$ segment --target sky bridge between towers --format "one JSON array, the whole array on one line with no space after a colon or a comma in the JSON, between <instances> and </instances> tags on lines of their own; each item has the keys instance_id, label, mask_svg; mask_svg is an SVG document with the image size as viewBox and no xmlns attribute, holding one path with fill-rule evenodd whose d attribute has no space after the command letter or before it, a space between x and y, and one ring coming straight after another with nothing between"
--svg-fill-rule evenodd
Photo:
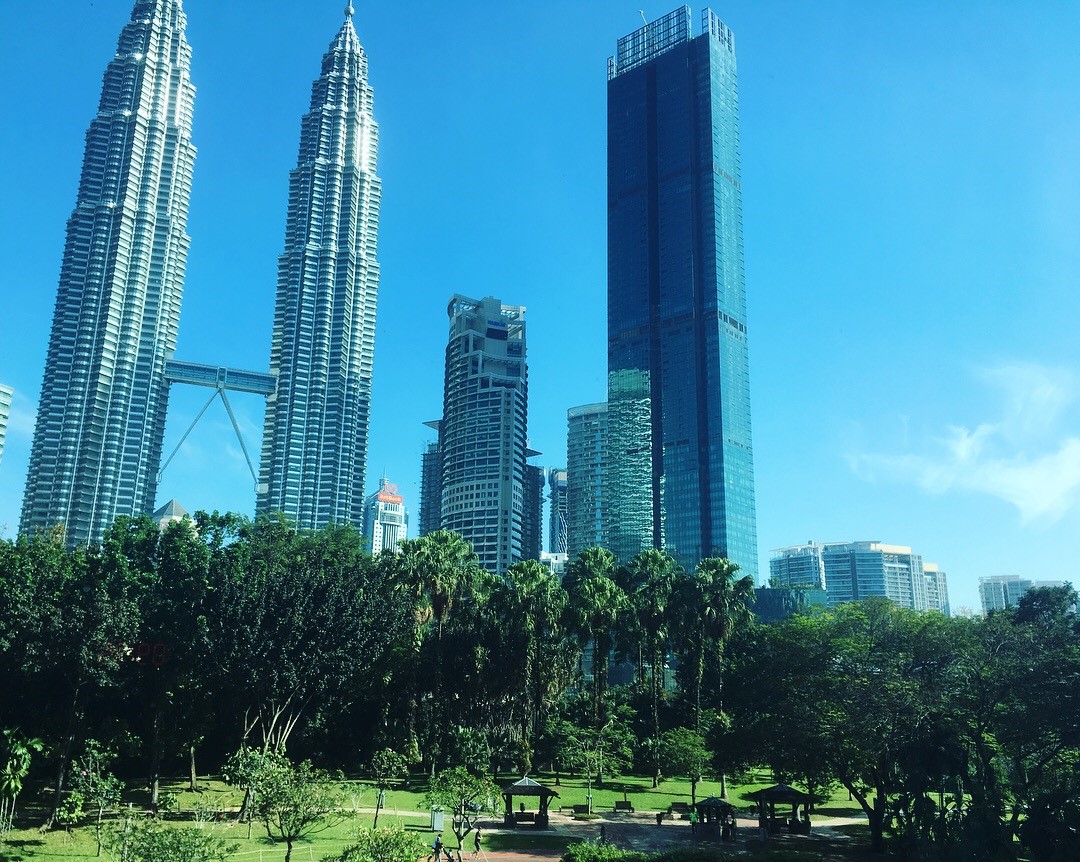
<instances>
[{"instance_id":1,"label":"sky bridge between towers","mask_svg":"<svg viewBox=\"0 0 1080 862\"><path fill-rule=\"evenodd\" d=\"M159 471L157 478L159 484L163 474L213 401L220 397L226 409L254 482L258 484L258 477L235 415L226 394L229 391L260 395L268 397L276 393L277 377L273 374L177 360L167 360L165 364L164 379L168 385L183 384L206 387L215 390L191 423Z\"/></svg>"}]
</instances>

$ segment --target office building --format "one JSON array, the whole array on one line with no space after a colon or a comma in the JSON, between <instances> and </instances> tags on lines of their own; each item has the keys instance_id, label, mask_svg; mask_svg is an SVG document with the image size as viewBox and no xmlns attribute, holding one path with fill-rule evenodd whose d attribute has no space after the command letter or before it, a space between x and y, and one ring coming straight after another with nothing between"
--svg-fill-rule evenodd
<instances>
[{"instance_id":1,"label":"office building","mask_svg":"<svg viewBox=\"0 0 1080 862\"><path fill-rule=\"evenodd\" d=\"M407 534L408 514L398 487L383 476L378 491L367 498L365 505L364 533L371 555L377 555L384 550L397 551Z\"/></svg>"},{"instance_id":2,"label":"office building","mask_svg":"<svg viewBox=\"0 0 1080 862\"><path fill-rule=\"evenodd\" d=\"M923 567L926 584L927 609L940 611L947 617L951 615L946 573L940 570L939 565L932 563L924 563Z\"/></svg>"},{"instance_id":3,"label":"office building","mask_svg":"<svg viewBox=\"0 0 1080 862\"><path fill-rule=\"evenodd\" d=\"M606 547L607 538L605 525L606 507L605 493L608 422L607 403L598 403L571 408L568 412L566 509L567 537L567 554L572 561L585 549L591 547Z\"/></svg>"},{"instance_id":4,"label":"office building","mask_svg":"<svg viewBox=\"0 0 1080 862\"><path fill-rule=\"evenodd\" d=\"M705 556L728 557L756 580L758 571L743 253L736 59L732 32L709 10L704 10L700 35L694 36L691 9L684 6L619 40L608 68L608 360L609 475L607 488L609 548L624 560L646 547L665 548L689 571Z\"/></svg>"},{"instance_id":5,"label":"office building","mask_svg":"<svg viewBox=\"0 0 1080 862\"><path fill-rule=\"evenodd\" d=\"M568 556L564 553L542 552L540 556L540 562L554 575L561 581L566 572L569 560Z\"/></svg>"},{"instance_id":6,"label":"office building","mask_svg":"<svg viewBox=\"0 0 1080 862\"><path fill-rule=\"evenodd\" d=\"M365 504L365 480L379 267L376 256L381 190L377 171L378 127L373 117L373 93L368 81L368 63L352 21L353 9L348 7L344 23L324 57L321 74L313 85L309 112L302 119L298 163L290 174L285 249L280 255L270 370L277 378L277 390L267 400L257 505L258 512L282 512L302 529L317 529L333 523L362 527Z\"/></svg>"},{"instance_id":7,"label":"office building","mask_svg":"<svg viewBox=\"0 0 1080 862\"><path fill-rule=\"evenodd\" d=\"M437 422L441 475L440 528L457 532L471 544L484 570L502 575L511 564L525 558L526 458L534 454L527 446L527 377L524 308L504 305L492 296L477 300L455 294L448 305L450 328L445 367L443 417Z\"/></svg>"},{"instance_id":8,"label":"office building","mask_svg":"<svg viewBox=\"0 0 1080 862\"><path fill-rule=\"evenodd\" d=\"M774 550L770 563L770 574L769 585L776 588L789 587L805 587L825 590L826 585L824 564L822 556L822 546L810 541L808 544Z\"/></svg>"},{"instance_id":9,"label":"office building","mask_svg":"<svg viewBox=\"0 0 1080 862\"><path fill-rule=\"evenodd\" d=\"M10 413L13 397L13 389L7 385L0 384L0 461L2 461L3 452L7 429L10 417Z\"/></svg>"},{"instance_id":10,"label":"office building","mask_svg":"<svg viewBox=\"0 0 1080 862\"><path fill-rule=\"evenodd\" d=\"M883 544L874 540L845 543L827 543L821 546L829 607L876 596L888 598L900 607L918 610L927 610L927 590L922 558L909 547Z\"/></svg>"},{"instance_id":11,"label":"office building","mask_svg":"<svg viewBox=\"0 0 1080 862\"><path fill-rule=\"evenodd\" d=\"M522 529L522 560L539 560L543 547L543 491L545 483L545 472L543 467L527 464L525 470L525 482L523 488Z\"/></svg>"},{"instance_id":12,"label":"office building","mask_svg":"<svg viewBox=\"0 0 1080 862\"><path fill-rule=\"evenodd\" d=\"M567 554L567 469L552 468L547 471L547 481L549 492L549 517L548 552L552 554Z\"/></svg>"},{"instance_id":13,"label":"office building","mask_svg":"<svg viewBox=\"0 0 1080 862\"><path fill-rule=\"evenodd\" d=\"M164 531L170 524L182 521L186 518L190 518L189 513L181 506L177 500L171 499L164 505L155 511L151 517L161 531Z\"/></svg>"},{"instance_id":14,"label":"office building","mask_svg":"<svg viewBox=\"0 0 1080 862\"><path fill-rule=\"evenodd\" d=\"M427 445L422 455L420 511L418 522L418 532L421 537L441 529L441 507L443 456L439 443L435 441ZM438 433L441 423L437 421L426 424Z\"/></svg>"},{"instance_id":15,"label":"office building","mask_svg":"<svg viewBox=\"0 0 1080 862\"><path fill-rule=\"evenodd\" d=\"M24 533L63 524L69 546L95 543L118 516L153 513L169 391L162 374L175 348L189 242L186 227L195 153L191 135L195 89L190 79L191 51L185 37L186 20L180 0L139 0L120 35L116 51L105 70L99 108L88 129L75 209L69 218L19 528Z\"/></svg>"},{"instance_id":16,"label":"office building","mask_svg":"<svg viewBox=\"0 0 1080 862\"><path fill-rule=\"evenodd\" d=\"M1069 585L1065 581L1035 580L1013 575L1014 576L1002 576L980 577L979 582L979 591L983 614L1017 606L1021 597L1031 589L1040 588L1057 588Z\"/></svg>"}]
</instances>

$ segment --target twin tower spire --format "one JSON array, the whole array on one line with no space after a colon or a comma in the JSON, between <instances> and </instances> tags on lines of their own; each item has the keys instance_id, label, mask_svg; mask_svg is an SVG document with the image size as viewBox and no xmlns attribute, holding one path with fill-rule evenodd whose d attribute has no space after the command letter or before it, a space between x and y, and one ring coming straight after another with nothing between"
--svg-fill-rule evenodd
<instances>
[{"instance_id":1,"label":"twin tower spire","mask_svg":"<svg viewBox=\"0 0 1080 862\"><path fill-rule=\"evenodd\" d=\"M138 0L105 73L99 110L89 127L76 206L69 222L19 531L65 526L68 545L95 543L118 516L152 512L162 451L169 385L167 368L175 349L189 240L186 225L195 156L191 135L194 95L182 0ZM305 530L340 522L361 525L366 461L379 267L376 254L381 184L376 172L378 136L366 58L353 25L351 5L313 83L310 109L302 120L298 162L290 174L285 247L280 257L270 363L277 389L268 396L257 504L259 512L281 511Z\"/></svg>"}]
</instances>

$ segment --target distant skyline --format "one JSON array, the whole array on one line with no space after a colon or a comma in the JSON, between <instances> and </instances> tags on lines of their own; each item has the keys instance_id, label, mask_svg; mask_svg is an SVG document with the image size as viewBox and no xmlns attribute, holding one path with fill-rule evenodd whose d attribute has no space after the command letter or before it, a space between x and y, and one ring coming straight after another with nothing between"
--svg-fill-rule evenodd
<instances>
[{"instance_id":1,"label":"distant skyline","mask_svg":"<svg viewBox=\"0 0 1080 862\"><path fill-rule=\"evenodd\" d=\"M710 4L735 35L739 61L741 158L759 543L763 571L771 549L807 541L878 540L910 546L948 572L952 607L978 607L978 577L1013 573L1037 580L1071 580L1070 549L1080 528L1080 344L1074 335L1080 315L1080 57L1080 6L983 2L977 8L930 3L746 2ZM566 408L605 399L605 66L618 38L640 25L637 9L612 4L357 4L355 25L369 58L384 184L379 259L382 269L366 491L385 473L397 481L411 510L419 504L420 455L441 398L446 303L452 294L492 295L529 308L530 442L550 465L564 466ZM194 83L196 160L188 230L192 238L176 357L266 371L278 255L283 251L289 170L295 163L300 115L345 5L186 1ZM0 138L0 260L4 260L0 381L16 389L0 478L0 524L16 530L67 220L74 204L85 133L130 2L97 0L63 5L5 3L0 11L0 80L19 133ZM156 504L175 496L184 506L254 512L255 492L224 412L215 404L165 474ZM177 389L170 401L164 451L170 452L206 395ZM258 449L263 403L255 396L233 399L250 448ZM651 20L678 4L649 3L644 10Z\"/></svg>"}]
</instances>

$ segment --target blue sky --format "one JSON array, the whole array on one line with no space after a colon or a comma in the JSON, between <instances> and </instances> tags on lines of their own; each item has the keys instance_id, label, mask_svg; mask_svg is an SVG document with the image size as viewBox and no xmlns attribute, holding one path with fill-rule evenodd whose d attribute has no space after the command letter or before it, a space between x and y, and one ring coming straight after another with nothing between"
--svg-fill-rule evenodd
<instances>
[{"instance_id":1,"label":"blue sky","mask_svg":"<svg viewBox=\"0 0 1080 862\"><path fill-rule=\"evenodd\" d=\"M807 541L874 539L911 546L949 573L954 605L977 606L977 577L996 573L1071 579L1080 527L1080 344L1080 3L798 2L740 0L712 5L735 33L739 62L743 189L759 531L763 565L771 548ZM368 485L384 470L417 508L420 452L432 433L420 424L439 415L449 295L493 296L528 307L531 442L551 465L565 459L565 410L605 396L605 65L618 37L640 26L639 2L358 3L356 25L371 62L384 192L380 240L381 281ZM254 369L267 368L278 254L283 244L287 182L312 81L343 15L341 2L186 0L196 85L195 140L199 148L189 224L192 241L177 357ZM5 130L0 137L0 379L17 390L0 477L0 525L16 525L64 235L75 197L85 130L97 106L101 77L132 4L126 0L34 4L0 0L0 75ZM222 407L214 405L164 476L158 503L176 496L186 508L254 509L254 489ZM170 452L209 393L177 387L170 406L165 453ZM234 397L250 448L257 454L263 407L255 397ZM649 2L650 20L676 5Z\"/></svg>"}]
</instances>

